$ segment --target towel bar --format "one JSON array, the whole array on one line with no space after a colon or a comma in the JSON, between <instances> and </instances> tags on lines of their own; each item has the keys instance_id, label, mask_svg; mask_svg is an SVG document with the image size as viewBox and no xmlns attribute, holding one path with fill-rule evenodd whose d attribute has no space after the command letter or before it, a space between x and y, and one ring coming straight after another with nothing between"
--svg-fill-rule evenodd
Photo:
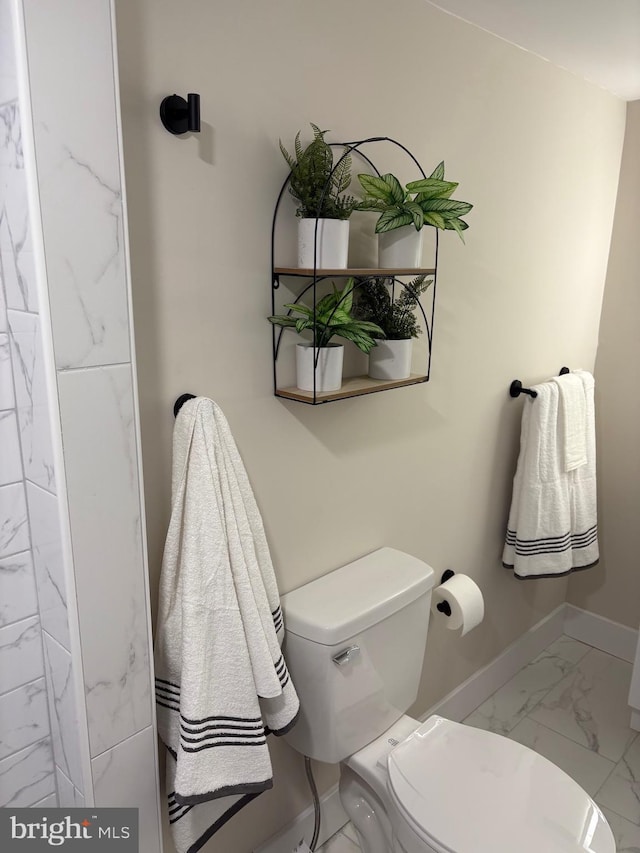
<instances>
[{"instance_id":1,"label":"towel bar","mask_svg":"<svg viewBox=\"0 0 640 853\"><path fill-rule=\"evenodd\" d=\"M512 398L516 398L520 396L520 394L527 394L533 398L537 398L537 392L531 389L523 387L522 382L516 379L511 384L509 390L510 395ZM559 370L559 375L564 375L570 372L570 368L564 366Z\"/></svg>"}]
</instances>

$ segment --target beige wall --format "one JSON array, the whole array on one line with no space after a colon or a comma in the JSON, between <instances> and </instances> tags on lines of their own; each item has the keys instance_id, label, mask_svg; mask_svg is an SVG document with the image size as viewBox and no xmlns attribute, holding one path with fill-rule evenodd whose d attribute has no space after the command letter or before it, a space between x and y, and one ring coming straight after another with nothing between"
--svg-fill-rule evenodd
<instances>
[{"instance_id":1,"label":"beige wall","mask_svg":"<svg viewBox=\"0 0 640 853\"><path fill-rule=\"evenodd\" d=\"M640 210L640 100L628 104L626 133L601 322L596 369L601 571L572 577L569 589L569 599L571 603L636 629L640 621L640 575L635 537L640 516L640 393L640 335L637 327L640 314L640 243L639 236Z\"/></svg>"},{"instance_id":2,"label":"beige wall","mask_svg":"<svg viewBox=\"0 0 640 853\"><path fill-rule=\"evenodd\" d=\"M624 104L597 88L418 0L343 0L203 1L117 0L117 11L151 569L155 587L167 521L173 400L184 390L212 396L228 416L262 509L282 593L380 546L391 545L426 559L439 573L448 567L471 574L484 590L487 608L485 624L462 640L433 624L416 715L452 689L565 599L567 580L517 582L499 564L518 441L521 403L507 397L510 380L541 381L566 364L593 368L625 120ZM461 182L459 197L475 202L465 247L452 232L443 236L431 383L314 408L272 397L269 248L272 207L287 170L278 150L278 136L287 142L311 121L331 130L334 140L385 134L406 143L429 170L444 158L448 175ZM306 801L300 758L276 743L276 789L260 797L219 835L216 849L244 853L293 817ZM163 95L200 91L204 132L198 137L174 138L162 129L156 114ZM396 157L379 163L406 181L416 177Z\"/></svg>"}]
</instances>

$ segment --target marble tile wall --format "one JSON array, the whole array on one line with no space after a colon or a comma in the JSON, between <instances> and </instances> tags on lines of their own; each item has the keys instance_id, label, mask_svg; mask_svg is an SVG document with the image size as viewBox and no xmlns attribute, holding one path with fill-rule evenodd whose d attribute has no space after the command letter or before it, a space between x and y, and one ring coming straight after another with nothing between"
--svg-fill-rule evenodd
<instances>
[{"instance_id":1,"label":"marble tile wall","mask_svg":"<svg viewBox=\"0 0 640 853\"><path fill-rule=\"evenodd\" d=\"M2 278L0 312L0 591L0 805L73 804L84 802L89 760L150 725L149 656L127 302L109 4L91 2L82 7L89 37L87 61L94 62L102 79L102 100L110 93L111 145L99 147L110 122L81 140L62 138L65 124L78 126L69 114L56 123L59 94L83 85L87 102L95 95L96 74L78 77L76 61L65 67L58 42L51 57L53 25L73 42L80 38L67 4L45 22L34 4L0 0L0 94L0 274ZM64 564L52 434L62 441L61 428L65 427L62 482L71 478L72 490L65 493L63 505L69 507L75 568ZM12 35L12 12L25 22L32 100L26 104L18 99L17 73L27 58L16 55ZM69 584L81 590L80 636L72 638L68 614ZM32 226L42 216L45 277L37 282ZM35 131L35 162L25 162L21 116L27 111ZM38 177L39 206L30 209L27 176L30 167ZM85 410L86 394L94 400L98 417L91 422L73 420ZM91 743L83 749L80 717L89 713ZM119 365L109 371L101 366L94 375L73 371L103 361ZM146 785L155 796L155 773L150 773ZM122 585L114 584L114 565L123 574ZM58 67L74 80L54 79ZM84 692L87 706L78 707L76 698ZM102 469L91 468L91 460L103 460ZM84 669L77 650L85 648ZM72 623L78 633L78 613Z\"/></svg>"},{"instance_id":2,"label":"marble tile wall","mask_svg":"<svg viewBox=\"0 0 640 853\"><path fill-rule=\"evenodd\" d=\"M132 805L140 807L141 851L160 851L157 788L157 761L151 693L150 637L131 329L111 3L107 0L0 0L0 806L47 805ZM24 27L26 56L15 56L11 22L12 11ZM28 77L29 101L19 100L16 67ZM37 176L37 205L29 207L28 175ZM62 548L69 530L71 550Z\"/></svg>"},{"instance_id":3,"label":"marble tile wall","mask_svg":"<svg viewBox=\"0 0 640 853\"><path fill-rule=\"evenodd\" d=\"M141 850L156 853L161 849L157 792L157 762L151 689L150 633L139 457L139 446L124 213L119 124L111 0L20 0L24 15L35 154L58 404L63 443L64 473L75 586L93 789L90 793L97 806L133 805L140 808ZM32 453L33 476L26 493L26 507L32 517L43 520L33 538L33 563L39 590L44 641L43 659L59 796L70 804L83 796L81 762L70 744L73 699L68 690L68 625L64 617L64 569L49 520L53 511L44 460ZM32 339L24 319L19 331L26 346ZM34 408L30 429L36 432L43 421ZM35 370L30 388L36 397L41 384Z\"/></svg>"},{"instance_id":4,"label":"marble tile wall","mask_svg":"<svg viewBox=\"0 0 640 853\"><path fill-rule=\"evenodd\" d=\"M48 428L42 433L38 360L42 357L35 341L38 323L28 229L27 196L10 0L0 0L0 806L32 806L46 798L56 805L57 798L52 731L48 710L42 627L38 597L27 496L28 480L54 488L51 457L48 451Z\"/></svg>"}]
</instances>

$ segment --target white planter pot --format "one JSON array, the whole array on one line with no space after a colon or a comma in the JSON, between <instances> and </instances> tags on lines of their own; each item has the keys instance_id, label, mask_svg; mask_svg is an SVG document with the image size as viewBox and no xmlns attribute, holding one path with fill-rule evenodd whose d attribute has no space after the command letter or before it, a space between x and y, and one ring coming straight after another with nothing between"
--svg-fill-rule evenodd
<instances>
[{"instance_id":1,"label":"white planter pot","mask_svg":"<svg viewBox=\"0 0 640 853\"><path fill-rule=\"evenodd\" d=\"M314 247L317 243L315 262L315 269L346 269L348 264L349 220L304 218L300 220L298 226L298 266L302 268L314 269Z\"/></svg>"},{"instance_id":2,"label":"white planter pot","mask_svg":"<svg viewBox=\"0 0 640 853\"><path fill-rule=\"evenodd\" d=\"M385 380L400 380L408 378L411 372L412 338L402 340L379 340L376 346L369 352L369 376L374 379Z\"/></svg>"},{"instance_id":3,"label":"white planter pot","mask_svg":"<svg viewBox=\"0 0 640 853\"><path fill-rule=\"evenodd\" d=\"M314 366L315 356L318 355L318 362L315 368L315 387L316 395L336 391L341 389L344 348L341 344L332 344L314 350L313 344L299 343L296 346L296 365L297 387L301 390L314 392Z\"/></svg>"},{"instance_id":4,"label":"white planter pot","mask_svg":"<svg viewBox=\"0 0 640 853\"><path fill-rule=\"evenodd\" d=\"M382 269L405 268L417 268L421 266L422 258L422 246L423 230L417 231L413 225L408 225L378 235L378 266Z\"/></svg>"}]
</instances>

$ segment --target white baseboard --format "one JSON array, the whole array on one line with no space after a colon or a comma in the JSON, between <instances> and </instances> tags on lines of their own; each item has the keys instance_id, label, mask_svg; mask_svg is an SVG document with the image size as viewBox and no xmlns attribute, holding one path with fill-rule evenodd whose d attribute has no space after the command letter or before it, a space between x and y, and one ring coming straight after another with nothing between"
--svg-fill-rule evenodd
<instances>
[{"instance_id":1,"label":"white baseboard","mask_svg":"<svg viewBox=\"0 0 640 853\"><path fill-rule=\"evenodd\" d=\"M270 838L259 847L254 849L254 853L292 853L302 838L308 844L312 838L314 822L314 809L313 804L297 816L285 829ZM316 849L337 832L348 822L348 817L342 806L339 796L337 783L320 797L321 809L321 821L320 832Z\"/></svg>"},{"instance_id":2,"label":"white baseboard","mask_svg":"<svg viewBox=\"0 0 640 853\"><path fill-rule=\"evenodd\" d=\"M548 646L562 635L566 605L562 604L517 639L492 661L480 669L427 711L421 719L425 721L431 714L439 714L453 721L462 721L497 690L542 652Z\"/></svg>"},{"instance_id":3,"label":"white baseboard","mask_svg":"<svg viewBox=\"0 0 640 853\"><path fill-rule=\"evenodd\" d=\"M634 663L636 648L638 640L638 631L591 612L583 610L567 603L564 627L564 633L568 636L592 646L600 650L629 662Z\"/></svg>"}]
</instances>

